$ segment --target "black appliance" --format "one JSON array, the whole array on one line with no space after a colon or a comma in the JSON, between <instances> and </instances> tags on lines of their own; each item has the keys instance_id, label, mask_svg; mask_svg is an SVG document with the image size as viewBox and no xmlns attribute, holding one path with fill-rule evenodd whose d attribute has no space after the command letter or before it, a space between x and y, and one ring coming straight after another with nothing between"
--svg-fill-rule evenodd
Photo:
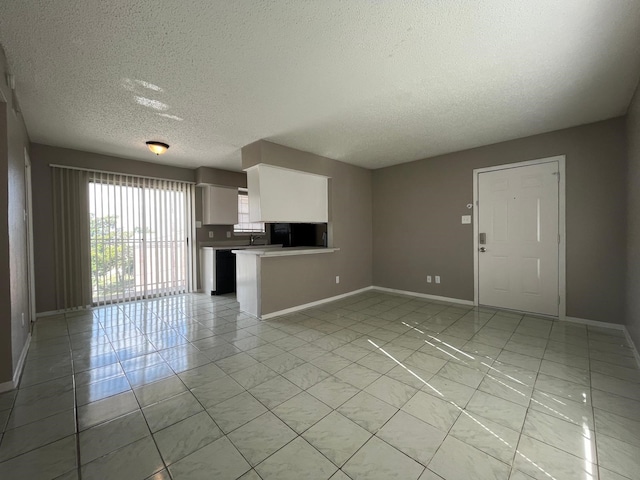
<instances>
[{"instance_id":1,"label":"black appliance","mask_svg":"<svg viewBox=\"0 0 640 480\"><path fill-rule=\"evenodd\" d=\"M315 224L307 223L274 223L269 224L270 240L270 244L281 244L285 247L301 247L305 246L314 247L326 247L327 229L327 223L321 223Z\"/></svg>"},{"instance_id":2,"label":"black appliance","mask_svg":"<svg viewBox=\"0 0 640 480\"><path fill-rule=\"evenodd\" d=\"M215 295L219 295L227 293L231 293L236 291L236 257L231 250L215 250L216 260L216 286Z\"/></svg>"}]
</instances>

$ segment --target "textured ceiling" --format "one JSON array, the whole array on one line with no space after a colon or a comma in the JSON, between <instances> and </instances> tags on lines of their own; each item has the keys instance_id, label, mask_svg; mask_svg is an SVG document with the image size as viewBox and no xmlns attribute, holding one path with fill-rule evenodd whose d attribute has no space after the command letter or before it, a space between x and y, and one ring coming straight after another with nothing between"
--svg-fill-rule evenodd
<instances>
[{"instance_id":1,"label":"textured ceiling","mask_svg":"<svg viewBox=\"0 0 640 480\"><path fill-rule=\"evenodd\" d=\"M30 136L34 142L191 167L204 165L240 170L240 147L262 138L371 169L618 116L625 113L640 75L640 0L437 1L289 0L186 0L5 0L0 3L0 43L4 46ZM172 144L166 156L155 158L143 144L151 139Z\"/></svg>"}]
</instances>

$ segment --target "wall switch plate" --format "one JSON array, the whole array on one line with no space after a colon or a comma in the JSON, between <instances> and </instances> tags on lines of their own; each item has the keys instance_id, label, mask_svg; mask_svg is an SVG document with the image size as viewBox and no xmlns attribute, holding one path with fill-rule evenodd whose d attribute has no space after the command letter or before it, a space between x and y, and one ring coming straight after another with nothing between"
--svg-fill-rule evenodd
<instances>
[{"instance_id":1,"label":"wall switch plate","mask_svg":"<svg viewBox=\"0 0 640 480\"><path fill-rule=\"evenodd\" d=\"M471 215L463 215L461 218L461 223L464 224L471 224Z\"/></svg>"},{"instance_id":2,"label":"wall switch plate","mask_svg":"<svg viewBox=\"0 0 640 480\"><path fill-rule=\"evenodd\" d=\"M336 276L335 278L336 284L339 284L340 282L340 276Z\"/></svg>"},{"instance_id":3,"label":"wall switch plate","mask_svg":"<svg viewBox=\"0 0 640 480\"><path fill-rule=\"evenodd\" d=\"M202 228L202 222L200 221L196 221L196 228Z\"/></svg>"},{"instance_id":4,"label":"wall switch plate","mask_svg":"<svg viewBox=\"0 0 640 480\"><path fill-rule=\"evenodd\" d=\"M208 234L209 238L214 238L214 233L213 231L209 231Z\"/></svg>"},{"instance_id":5,"label":"wall switch plate","mask_svg":"<svg viewBox=\"0 0 640 480\"><path fill-rule=\"evenodd\" d=\"M231 232L229 231L226 232L226 237L229 238L231 238Z\"/></svg>"},{"instance_id":6,"label":"wall switch plate","mask_svg":"<svg viewBox=\"0 0 640 480\"><path fill-rule=\"evenodd\" d=\"M427 277L427 283L432 283L432 277L433 276L429 275Z\"/></svg>"},{"instance_id":7,"label":"wall switch plate","mask_svg":"<svg viewBox=\"0 0 640 480\"><path fill-rule=\"evenodd\" d=\"M436 284L440 284L441 283L441 279L440 276L435 276L435 282Z\"/></svg>"}]
</instances>

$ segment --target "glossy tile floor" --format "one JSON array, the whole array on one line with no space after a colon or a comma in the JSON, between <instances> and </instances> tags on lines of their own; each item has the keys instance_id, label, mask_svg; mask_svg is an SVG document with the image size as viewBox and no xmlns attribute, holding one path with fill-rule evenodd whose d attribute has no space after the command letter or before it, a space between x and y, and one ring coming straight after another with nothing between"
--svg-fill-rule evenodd
<instances>
[{"instance_id":1,"label":"glossy tile floor","mask_svg":"<svg viewBox=\"0 0 640 480\"><path fill-rule=\"evenodd\" d=\"M0 394L0 479L79 479L329 479L590 479L615 480L640 478L640 373L622 332L519 315L376 292L368 292L302 312L262 322L240 313L234 298L195 294L127 304L41 319L36 327L19 391Z\"/></svg>"}]
</instances>

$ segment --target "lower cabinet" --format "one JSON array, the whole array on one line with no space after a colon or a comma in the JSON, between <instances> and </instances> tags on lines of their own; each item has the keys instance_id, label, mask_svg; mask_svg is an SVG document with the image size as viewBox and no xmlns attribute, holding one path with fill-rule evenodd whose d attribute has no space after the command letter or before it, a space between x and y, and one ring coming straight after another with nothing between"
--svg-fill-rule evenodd
<instances>
[{"instance_id":1,"label":"lower cabinet","mask_svg":"<svg viewBox=\"0 0 640 480\"><path fill-rule=\"evenodd\" d=\"M216 269L215 260L215 251L213 247L203 247L200 251L200 261L201 285L204 293L211 295L214 294L216 287L216 282L215 273Z\"/></svg>"},{"instance_id":2,"label":"lower cabinet","mask_svg":"<svg viewBox=\"0 0 640 480\"><path fill-rule=\"evenodd\" d=\"M201 274L201 285L204 293L212 295L218 295L228 293L236 292L236 260L235 256L230 249L217 249L213 247L203 247L200 252Z\"/></svg>"},{"instance_id":3,"label":"lower cabinet","mask_svg":"<svg viewBox=\"0 0 640 480\"><path fill-rule=\"evenodd\" d=\"M215 284L216 285L215 294L218 295L235 292L236 290L236 256L229 250L216 250L216 259L215 263L216 267Z\"/></svg>"}]
</instances>

